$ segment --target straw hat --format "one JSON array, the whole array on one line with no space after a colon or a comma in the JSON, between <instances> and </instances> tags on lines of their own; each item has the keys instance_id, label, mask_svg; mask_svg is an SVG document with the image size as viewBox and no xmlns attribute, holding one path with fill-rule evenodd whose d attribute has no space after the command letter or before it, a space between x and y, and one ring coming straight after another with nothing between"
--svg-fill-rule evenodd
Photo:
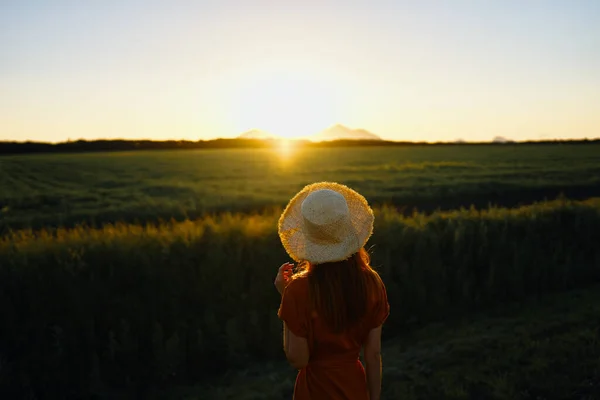
<instances>
[{"instance_id":1,"label":"straw hat","mask_svg":"<svg viewBox=\"0 0 600 400\"><path fill-rule=\"evenodd\" d=\"M344 185L331 182L322 182L311 184L306 186L291 199L279 219L278 226L279 236L285 249L292 259L297 262L305 260L315 264L345 260L358 251L367 241L373 232L374 215L365 198L355 191Z\"/></svg>"}]
</instances>

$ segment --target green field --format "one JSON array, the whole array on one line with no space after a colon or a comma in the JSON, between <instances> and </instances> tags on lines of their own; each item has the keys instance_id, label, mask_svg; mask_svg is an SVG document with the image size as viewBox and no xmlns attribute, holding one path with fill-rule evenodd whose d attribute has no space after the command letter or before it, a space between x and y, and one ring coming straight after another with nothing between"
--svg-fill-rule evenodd
<instances>
[{"instance_id":1,"label":"green field","mask_svg":"<svg viewBox=\"0 0 600 400\"><path fill-rule=\"evenodd\" d=\"M81 222L96 223L123 221L131 222L193 218L215 211L249 211L274 205L281 206L306 184L322 180L331 180L349 185L364 194L372 204L390 203L411 209L415 207L421 210L450 209L473 204L484 207L490 203L512 206L546 198L554 198L563 190L568 197L582 198L600 195L600 144L562 145L446 146L316 148L285 152L266 149L199 150L189 151L158 151L10 156L0 157L0 229L60 225L71 226Z\"/></svg>"}]
</instances>

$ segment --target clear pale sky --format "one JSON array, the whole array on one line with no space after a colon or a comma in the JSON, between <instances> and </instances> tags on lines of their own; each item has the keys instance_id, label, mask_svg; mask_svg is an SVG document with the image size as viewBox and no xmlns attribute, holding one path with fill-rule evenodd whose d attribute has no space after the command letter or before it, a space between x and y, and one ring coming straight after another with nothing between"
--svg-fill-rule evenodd
<instances>
[{"instance_id":1,"label":"clear pale sky","mask_svg":"<svg viewBox=\"0 0 600 400\"><path fill-rule=\"evenodd\" d=\"M235 136L254 127L285 136L309 135L336 123L363 128L391 140L491 140L495 135L517 140L531 139L600 137L600 0L497 0L332 1L320 0L271 1L233 0L197 1L163 0L56 0L52 1L0 0L0 140L22 140L56 141L103 138L200 139Z\"/></svg>"}]
</instances>

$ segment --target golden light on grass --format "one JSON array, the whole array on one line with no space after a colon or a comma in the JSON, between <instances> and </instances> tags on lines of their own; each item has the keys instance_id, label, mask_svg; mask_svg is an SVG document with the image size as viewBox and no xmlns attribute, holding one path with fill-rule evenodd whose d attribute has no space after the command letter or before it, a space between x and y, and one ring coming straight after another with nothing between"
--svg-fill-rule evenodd
<instances>
[{"instance_id":1,"label":"golden light on grass","mask_svg":"<svg viewBox=\"0 0 600 400\"><path fill-rule=\"evenodd\" d=\"M286 138L282 138L279 142L278 149L278 153L281 157L285 159L289 158L292 154L294 150L293 142L289 139Z\"/></svg>"}]
</instances>

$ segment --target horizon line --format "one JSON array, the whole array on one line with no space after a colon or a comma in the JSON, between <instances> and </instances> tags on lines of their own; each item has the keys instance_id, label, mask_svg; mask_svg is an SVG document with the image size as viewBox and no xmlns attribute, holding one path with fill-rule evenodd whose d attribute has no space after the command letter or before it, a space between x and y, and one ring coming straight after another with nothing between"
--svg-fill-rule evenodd
<instances>
[{"instance_id":1,"label":"horizon line","mask_svg":"<svg viewBox=\"0 0 600 400\"><path fill-rule=\"evenodd\" d=\"M328 143L337 142L371 142L409 144L505 144L556 142L569 142L596 141L600 140L600 136L596 137L566 138L547 138L515 140L502 137L496 137L492 139L484 141L471 141L462 139L458 139L449 141L440 140L436 141L424 141L406 140L372 139L340 138L325 140L311 140L307 138L291 138L281 137L259 138L244 138L239 137L219 137L208 139L160 139L138 138L102 138L88 139L80 138L75 140L71 139L53 142L51 141L23 140L23 141L0 139L0 144L32 144L61 145L82 142L88 143L99 142L145 142L158 143L181 142L195 143L219 141L233 141L278 142L283 141L290 142Z\"/></svg>"}]
</instances>

